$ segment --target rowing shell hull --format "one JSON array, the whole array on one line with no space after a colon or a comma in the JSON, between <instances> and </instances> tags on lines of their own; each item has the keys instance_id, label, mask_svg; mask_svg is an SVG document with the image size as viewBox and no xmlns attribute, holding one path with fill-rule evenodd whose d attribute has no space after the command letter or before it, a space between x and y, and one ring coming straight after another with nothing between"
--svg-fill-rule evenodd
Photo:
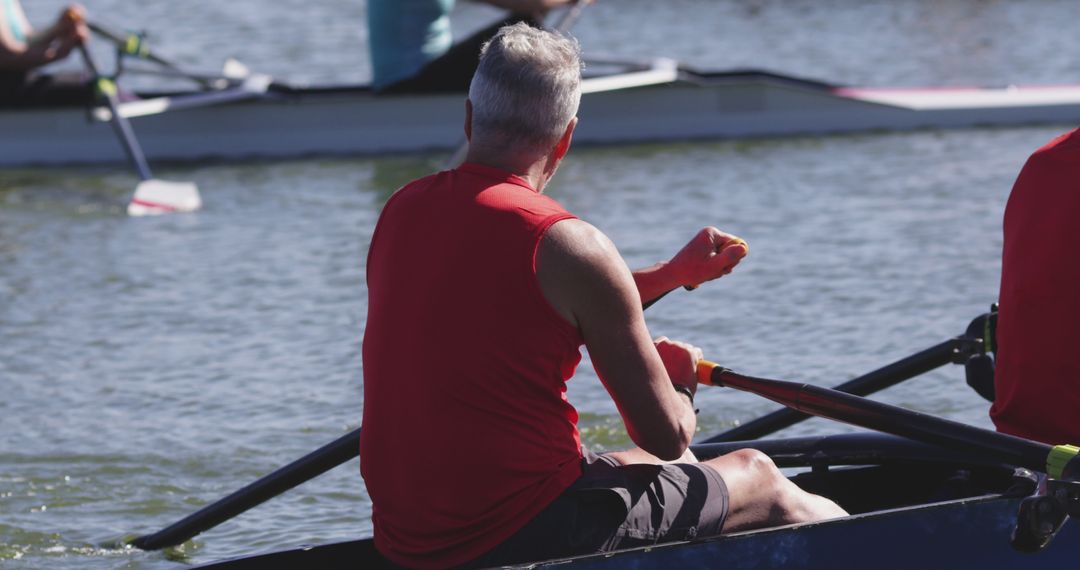
<instances>
[{"instance_id":1,"label":"rowing shell hull","mask_svg":"<svg viewBox=\"0 0 1080 570\"><path fill-rule=\"evenodd\" d=\"M702 458L747 446L759 447L782 466L816 464L817 468L792 477L803 488L833 498L856 515L814 524L787 526L602 554L530 563L523 566L538 568L671 570L677 568L714 568L747 570L861 568L908 570L923 568L1044 569L1075 568L1080 549L1080 522L1068 521L1049 546L1034 554L1019 553L1009 545L1022 496L1033 490L1033 481L1014 477L1011 467L987 463L982 459L874 433L728 444L695 450ZM235 570L266 567L355 568L386 567L368 539L284 551L216 563L204 568ZM869 465L836 469L822 469L830 463Z\"/></svg>"},{"instance_id":2,"label":"rowing shell hull","mask_svg":"<svg viewBox=\"0 0 1080 570\"><path fill-rule=\"evenodd\" d=\"M891 570L945 569L1014 570L1033 569L1058 570L1075 567L1080 550L1080 524L1074 521L1066 525L1050 545L1037 554L1023 554L1010 549L1009 538L1020 499L986 498L936 506L856 517L814 525L745 533L706 541L678 543L577 558L534 563L523 566L537 568L636 570L670 570L686 568L713 568L729 570L858 569ZM386 567L368 539L274 553L213 564L200 568L219 570L244 570L271 567L336 569L355 568L372 569Z\"/></svg>"},{"instance_id":3,"label":"rowing shell hull","mask_svg":"<svg viewBox=\"0 0 1080 570\"><path fill-rule=\"evenodd\" d=\"M575 143L604 144L701 139L786 136L866 131L1080 122L1080 85L1038 88L901 90L844 88L758 71L701 73L683 69L673 73L672 80L634 87L632 81L613 91L600 89L583 95ZM462 142L465 94L400 96L376 96L364 87L296 88L275 85L268 92L246 100L167 112L131 119L136 134L150 161L191 161L209 159L283 158L313 155L356 155L454 149ZM88 108L69 107L0 110L0 166L123 162L124 155L108 125L92 118Z\"/></svg>"}]
</instances>

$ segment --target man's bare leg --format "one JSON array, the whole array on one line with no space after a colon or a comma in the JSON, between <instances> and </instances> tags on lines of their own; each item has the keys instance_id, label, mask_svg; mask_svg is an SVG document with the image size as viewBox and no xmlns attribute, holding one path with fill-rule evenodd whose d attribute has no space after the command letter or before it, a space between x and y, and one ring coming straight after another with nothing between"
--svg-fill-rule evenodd
<instances>
[{"instance_id":1,"label":"man's bare leg","mask_svg":"<svg viewBox=\"0 0 1080 570\"><path fill-rule=\"evenodd\" d=\"M769 457L760 451L752 449L743 449L700 463L714 469L720 474L728 489L729 497L729 511L722 528L725 533L764 527L816 521L847 516L847 512L827 498L804 491L784 476ZM604 454L623 465L636 463L657 464L668 463L638 448L610 453ZM693 463L699 462L689 449L678 462Z\"/></svg>"}]
</instances>

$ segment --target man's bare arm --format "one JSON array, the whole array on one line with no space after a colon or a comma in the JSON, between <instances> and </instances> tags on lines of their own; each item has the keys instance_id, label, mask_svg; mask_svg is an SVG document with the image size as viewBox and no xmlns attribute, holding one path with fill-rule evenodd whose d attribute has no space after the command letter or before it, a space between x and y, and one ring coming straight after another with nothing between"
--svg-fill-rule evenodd
<instances>
[{"instance_id":1,"label":"man's bare arm","mask_svg":"<svg viewBox=\"0 0 1080 570\"><path fill-rule=\"evenodd\" d=\"M696 391L695 358L701 358L690 346L662 339L654 346L644 321L638 291L631 274L615 247L608 238L592 226L580 220L565 220L556 223L548 230L540 244L537 261L537 273L541 288L549 303L568 321L581 331L595 368L615 402L633 441L644 450L666 460L678 459L687 449L696 428L696 418L688 399L673 388L673 380ZM663 360L657 348L665 353Z\"/></svg>"}]
</instances>

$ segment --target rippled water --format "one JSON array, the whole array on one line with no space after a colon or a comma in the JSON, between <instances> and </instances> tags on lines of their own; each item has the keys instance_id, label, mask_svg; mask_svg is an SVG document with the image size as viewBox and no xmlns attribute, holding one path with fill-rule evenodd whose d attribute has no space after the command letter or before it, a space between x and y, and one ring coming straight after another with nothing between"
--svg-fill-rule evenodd
<instances>
[{"instance_id":1,"label":"rippled water","mask_svg":"<svg viewBox=\"0 0 1080 570\"><path fill-rule=\"evenodd\" d=\"M370 535L369 508L355 461L166 553L144 553L120 548L124 539L159 528L356 427L360 421L362 375L359 352L366 312L363 261L379 207L398 185L441 166L442 155L157 167L160 177L197 181L208 205L201 214L132 220L122 214L134 177L119 168L0 170L0 561L2 568L169 568L262 550ZM1002 209L1010 187L1027 154L1069 126L596 148L574 151L548 192L611 236L634 267L672 255L699 227L710 223L748 238L753 252L735 274L695 292L675 292L647 312L651 332L696 342L712 358L746 373L832 385L957 335L997 297ZM676 57L704 68L754 65L847 84L991 84L1074 81L1080 70L1066 25L1077 20L1078 5L1070 2L767 2L599 0L577 27L586 53ZM110 23L148 28L159 50L195 67L213 68L231 54L256 69L301 82L358 81L368 78L361 1L241 3L86 1L91 13ZM882 392L878 398L987 427L986 405L965 387L961 369L952 366ZM571 384L570 398L582 412L585 439L597 449L627 444L618 416L588 364ZM776 408L762 399L721 389L700 392L702 435L711 434ZM455 24L462 30L482 24L494 11L463 5ZM849 429L815 419L787 431L788 436ZM60 2L26 2L32 20L40 22L59 8Z\"/></svg>"}]
</instances>

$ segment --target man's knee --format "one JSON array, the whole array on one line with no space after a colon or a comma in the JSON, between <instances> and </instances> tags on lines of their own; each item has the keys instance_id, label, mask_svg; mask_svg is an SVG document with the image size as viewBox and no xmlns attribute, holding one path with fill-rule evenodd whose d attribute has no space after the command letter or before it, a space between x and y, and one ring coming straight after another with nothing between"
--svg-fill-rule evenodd
<instances>
[{"instance_id":1,"label":"man's knee","mask_svg":"<svg viewBox=\"0 0 1080 570\"><path fill-rule=\"evenodd\" d=\"M768 504L770 514L767 518L773 522L793 523L808 522L845 516L846 512L832 501L826 498L806 492L795 484L782 473L770 457L756 449L743 449L733 453L753 483L755 489Z\"/></svg>"},{"instance_id":2,"label":"man's knee","mask_svg":"<svg viewBox=\"0 0 1080 570\"><path fill-rule=\"evenodd\" d=\"M762 483L774 483L785 478L772 459L764 453L756 449L748 448L738 450L724 456L724 458L736 463L738 468L751 478Z\"/></svg>"}]
</instances>

